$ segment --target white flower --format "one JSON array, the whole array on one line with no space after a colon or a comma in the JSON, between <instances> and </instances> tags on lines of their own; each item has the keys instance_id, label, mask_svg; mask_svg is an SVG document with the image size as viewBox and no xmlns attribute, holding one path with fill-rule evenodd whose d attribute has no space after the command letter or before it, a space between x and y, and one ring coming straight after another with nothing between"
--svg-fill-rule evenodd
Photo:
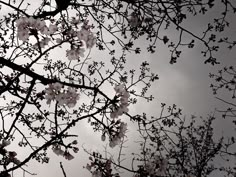
<instances>
[{"instance_id":1,"label":"white flower","mask_svg":"<svg viewBox=\"0 0 236 177\"><path fill-rule=\"evenodd\" d=\"M122 138L125 136L125 132L127 131L127 123L121 122L120 127L119 137Z\"/></svg>"},{"instance_id":2,"label":"white flower","mask_svg":"<svg viewBox=\"0 0 236 177\"><path fill-rule=\"evenodd\" d=\"M67 50L66 53L68 59L71 60L77 60L78 58L77 57L76 50L72 49L71 50Z\"/></svg>"},{"instance_id":3,"label":"white flower","mask_svg":"<svg viewBox=\"0 0 236 177\"><path fill-rule=\"evenodd\" d=\"M52 149L55 154L59 156L60 155L64 155L64 151L62 150L61 150L60 146L53 146L53 148Z\"/></svg>"},{"instance_id":4,"label":"white flower","mask_svg":"<svg viewBox=\"0 0 236 177\"><path fill-rule=\"evenodd\" d=\"M125 104L121 104L120 108L119 106L119 111L121 112L121 116L123 113L127 113L129 110L127 106L129 105Z\"/></svg>"},{"instance_id":5,"label":"white flower","mask_svg":"<svg viewBox=\"0 0 236 177\"><path fill-rule=\"evenodd\" d=\"M60 91L63 86L61 83L57 82L52 85L54 90L56 91Z\"/></svg>"},{"instance_id":6,"label":"white flower","mask_svg":"<svg viewBox=\"0 0 236 177\"><path fill-rule=\"evenodd\" d=\"M55 84L49 84L49 87L45 89L46 94L45 99L47 100L47 104L50 104L52 100L56 100L60 106L64 105L64 104L68 106L70 108L75 106L79 98L79 94L77 93L76 89L70 87L69 86L67 90L63 89L62 91L62 84L58 83L53 83Z\"/></svg>"},{"instance_id":7,"label":"white flower","mask_svg":"<svg viewBox=\"0 0 236 177\"><path fill-rule=\"evenodd\" d=\"M109 145L112 149L113 148L117 145L121 143L121 141L120 137L116 136L112 138L111 137Z\"/></svg>"},{"instance_id":8,"label":"white flower","mask_svg":"<svg viewBox=\"0 0 236 177\"><path fill-rule=\"evenodd\" d=\"M84 48L80 48L76 49L73 49L65 51L68 53L66 54L69 60L77 60L81 57L85 57L84 56L85 49Z\"/></svg>"},{"instance_id":9,"label":"white flower","mask_svg":"<svg viewBox=\"0 0 236 177\"><path fill-rule=\"evenodd\" d=\"M85 41L86 43L86 47L91 49L96 43L96 37L94 37L94 36L91 32L88 36L86 41Z\"/></svg>"},{"instance_id":10,"label":"white flower","mask_svg":"<svg viewBox=\"0 0 236 177\"><path fill-rule=\"evenodd\" d=\"M118 116L117 111L114 111L110 113L110 117L114 119L117 118L118 118Z\"/></svg>"},{"instance_id":11,"label":"white flower","mask_svg":"<svg viewBox=\"0 0 236 177\"><path fill-rule=\"evenodd\" d=\"M24 29L26 30L21 30L17 32L17 37L18 35L19 40L26 41L27 41L29 37L29 33L28 29Z\"/></svg>"},{"instance_id":12,"label":"white flower","mask_svg":"<svg viewBox=\"0 0 236 177\"><path fill-rule=\"evenodd\" d=\"M86 42L90 33L89 31L83 28L78 32L77 33L77 37L80 39L78 40L82 40Z\"/></svg>"},{"instance_id":13,"label":"white flower","mask_svg":"<svg viewBox=\"0 0 236 177\"><path fill-rule=\"evenodd\" d=\"M110 137L110 141L109 145L112 149L113 148L117 145L121 143L121 140L124 138L125 134L126 130L127 132L127 124L123 122L121 122L120 125L118 134L111 138Z\"/></svg>"},{"instance_id":14,"label":"white flower","mask_svg":"<svg viewBox=\"0 0 236 177\"><path fill-rule=\"evenodd\" d=\"M114 90L115 90L117 94L123 94L123 92L125 89L125 88L124 84L118 84L120 85L115 85Z\"/></svg>"},{"instance_id":15,"label":"white flower","mask_svg":"<svg viewBox=\"0 0 236 177\"><path fill-rule=\"evenodd\" d=\"M50 40L50 38L46 38L48 37L44 38L44 39L40 41L40 47L43 48L47 45L48 45L48 44ZM35 44L36 46L38 45L36 44Z\"/></svg>"},{"instance_id":16,"label":"white flower","mask_svg":"<svg viewBox=\"0 0 236 177\"><path fill-rule=\"evenodd\" d=\"M70 152L66 152L65 151L64 156L66 160L70 160L74 159L74 156L69 153Z\"/></svg>"},{"instance_id":17,"label":"white flower","mask_svg":"<svg viewBox=\"0 0 236 177\"><path fill-rule=\"evenodd\" d=\"M46 25L45 21L44 21L40 19L36 19L35 26L35 28L39 30L41 32L45 30L44 28Z\"/></svg>"},{"instance_id":18,"label":"white flower","mask_svg":"<svg viewBox=\"0 0 236 177\"><path fill-rule=\"evenodd\" d=\"M19 29L22 30L26 28L28 24L28 19L26 17L22 17L16 20L16 26L18 29L19 31Z\"/></svg>"},{"instance_id":19,"label":"white flower","mask_svg":"<svg viewBox=\"0 0 236 177\"><path fill-rule=\"evenodd\" d=\"M30 16L27 20L30 27L35 28L36 28L36 24L37 20L35 18L31 17Z\"/></svg>"},{"instance_id":20,"label":"white flower","mask_svg":"<svg viewBox=\"0 0 236 177\"><path fill-rule=\"evenodd\" d=\"M79 100L79 95L76 91L76 89L69 87L66 94L66 102L65 104L70 108L75 106L77 102L78 98Z\"/></svg>"},{"instance_id":21,"label":"white flower","mask_svg":"<svg viewBox=\"0 0 236 177\"><path fill-rule=\"evenodd\" d=\"M41 33L46 35L50 35L49 30L47 26L45 26L41 28L40 31Z\"/></svg>"},{"instance_id":22,"label":"white flower","mask_svg":"<svg viewBox=\"0 0 236 177\"><path fill-rule=\"evenodd\" d=\"M46 94L45 99L47 100L47 104L50 104L52 100L55 100L57 95L59 94L62 87L62 84L58 83L52 83L54 84L49 84L49 87L45 89Z\"/></svg>"},{"instance_id":23,"label":"white flower","mask_svg":"<svg viewBox=\"0 0 236 177\"><path fill-rule=\"evenodd\" d=\"M56 99L55 97L56 101L58 101L58 105L62 106L63 105L67 103L66 97L67 99L67 97L65 93L58 93L60 94L56 95Z\"/></svg>"},{"instance_id":24,"label":"white flower","mask_svg":"<svg viewBox=\"0 0 236 177\"><path fill-rule=\"evenodd\" d=\"M120 105L118 107L114 108L110 115L111 118L119 118L117 117L123 115L123 113L127 113L129 111L128 106L128 100L130 96L130 94L126 91L125 86L124 84L118 84L120 85L115 85L114 89L116 93L120 98Z\"/></svg>"},{"instance_id":25,"label":"white flower","mask_svg":"<svg viewBox=\"0 0 236 177\"><path fill-rule=\"evenodd\" d=\"M62 41L62 39L58 38L56 39L56 43L61 43Z\"/></svg>"},{"instance_id":26,"label":"white flower","mask_svg":"<svg viewBox=\"0 0 236 177\"><path fill-rule=\"evenodd\" d=\"M49 26L49 34L54 34L58 29L59 28L55 25L51 24Z\"/></svg>"}]
</instances>

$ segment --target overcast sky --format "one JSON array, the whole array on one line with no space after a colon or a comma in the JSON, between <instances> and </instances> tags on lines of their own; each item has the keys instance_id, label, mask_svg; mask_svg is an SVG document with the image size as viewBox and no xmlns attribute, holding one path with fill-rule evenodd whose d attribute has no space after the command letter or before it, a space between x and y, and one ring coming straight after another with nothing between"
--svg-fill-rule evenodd
<instances>
[{"instance_id":1,"label":"overcast sky","mask_svg":"<svg viewBox=\"0 0 236 177\"><path fill-rule=\"evenodd\" d=\"M134 67L139 67L139 65L143 60L147 60L150 64L152 70L159 75L160 79L155 83L150 91L154 95L155 99L152 104L138 104L130 107L131 113L135 113L146 112L150 115L159 116L160 103L164 102L170 105L174 104L183 109L183 114L188 117L192 114L199 116L205 116L212 113L216 107L223 107L224 104L215 99L209 86L212 81L208 76L209 72L215 72L225 66L236 64L235 55L236 57L236 52L232 50L223 49L218 52L218 60L222 63L219 65L214 67L209 64L204 64L204 59L200 53L202 46L198 41L193 49L184 50L181 56L175 65L169 65L170 55L169 50L163 43L157 43L157 52L153 54L143 52L139 55L127 55L128 60L127 65L128 68ZM81 167L90 161L80 146L80 151L73 161L64 161L63 157L58 157L49 151L52 157L49 165L46 164L42 165L35 162L29 163L29 170L32 172L38 173L38 177L58 177L63 176L59 165L60 160L64 162L64 166L68 177L75 177L90 176L89 172ZM100 134L96 134L92 132L92 128L85 121L80 123L80 127L75 130L79 135L78 139L79 145L83 145L89 149L98 150L102 151L105 144L100 141ZM192 17L185 25L197 33L202 30L208 22L220 9L220 7L212 10L207 17ZM103 56L106 61L105 55L99 51L92 50L92 57L96 60L97 56ZM235 36L236 29L234 24L232 23L231 29L224 34ZM130 124L128 135L134 136L135 132L135 128ZM131 145L131 151L137 146L131 142L134 138L130 137L129 145ZM146 47L146 45L141 38L140 40L136 41L138 45ZM172 33L162 32L174 39L176 34ZM214 126L224 129L221 121ZM18 171L17 177L22 175L21 171ZM130 177L130 176L124 173L123 177ZM229 125L225 120L225 126ZM234 17L232 17L232 22L234 22ZM116 149L112 149L113 153Z\"/></svg>"}]
</instances>

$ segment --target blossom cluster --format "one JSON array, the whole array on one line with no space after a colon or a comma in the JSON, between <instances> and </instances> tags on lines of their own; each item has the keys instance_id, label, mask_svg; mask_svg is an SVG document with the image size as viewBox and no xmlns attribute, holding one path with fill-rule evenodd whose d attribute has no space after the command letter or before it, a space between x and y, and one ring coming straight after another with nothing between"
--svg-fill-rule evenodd
<instances>
[{"instance_id":1,"label":"blossom cluster","mask_svg":"<svg viewBox=\"0 0 236 177\"><path fill-rule=\"evenodd\" d=\"M12 162L13 163L17 165L19 165L21 163L20 160L19 160L16 158L17 154L15 151L8 151L4 148L7 147L9 144L10 146L10 141L4 140L3 139L1 144L0 142L0 154L4 156L3 159L4 159L6 164L8 164Z\"/></svg>"},{"instance_id":2,"label":"blossom cluster","mask_svg":"<svg viewBox=\"0 0 236 177\"><path fill-rule=\"evenodd\" d=\"M105 162L97 159L95 157L94 161L95 160L94 162L92 157L88 158L92 161L89 165L88 163L85 168L89 171L91 172L92 176L93 177L97 177L110 176L114 176L112 175L111 160L106 160Z\"/></svg>"},{"instance_id":3,"label":"blossom cluster","mask_svg":"<svg viewBox=\"0 0 236 177\"><path fill-rule=\"evenodd\" d=\"M150 176L156 175L157 176L166 176L166 171L168 163L168 160L163 158L160 158L160 156L156 155L155 154L154 158L148 160L148 162L146 162L145 167L146 171L148 172Z\"/></svg>"},{"instance_id":4,"label":"blossom cluster","mask_svg":"<svg viewBox=\"0 0 236 177\"><path fill-rule=\"evenodd\" d=\"M70 60L76 60L81 57L85 57L84 56L85 49L80 47L78 48L77 48L69 50L66 51L67 58Z\"/></svg>"},{"instance_id":5,"label":"blossom cluster","mask_svg":"<svg viewBox=\"0 0 236 177\"><path fill-rule=\"evenodd\" d=\"M57 30L58 29L56 25L54 24L50 24L48 28L44 20L38 19L36 19L32 17L22 17L17 20L16 19L17 34L18 38L23 41L24 41L28 40L30 33L32 30L36 30L36 32L40 31L42 33L40 34L50 35L54 34Z\"/></svg>"},{"instance_id":6,"label":"blossom cluster","mask_svg":"<svg viewBox=\"0 0 236 177\"><path fill-rule=\"evenodd\" d=\"M87 48L91 48L95 45L96 41L96 39L93 33L89 30L83 27L82 28L81 30L77 32L77 36L79 40L81 40L85 42Z\"/></svg>"},{"instance_id":7,"label":"blossom cluster","mask_svg":"<svg viewBox=\"0 0 236 177\"><path fill-rule=\"evenodd\" d=\"M59 145L55 145L57 146L53 146L52 149L55 154L59 156L63 156L66 160L70 160L74 159L74 156L72 155L67 151L63 151ZM77 153L79 151L73 151Z\"/></svg>"},{"instance_id":8,"label":"blossom cluster","mask_svg":"<svg viewBox=\"0 0 236 177\"><path fill-rule=\"evenodd\" d=\"M69 36L73 42L70 42L71 46L71 49L66 51L67 52L66 54L69 60L76 60L80 57L84 57L84 55L85 49L81 47L83 43L84 42L87 48L90 49L94 46L96 42L96 38L92 32L90 30L90 26L86 24L89 22L87 21L86 20L79 31L75 31L74 29L70 29L65 33L59 33L61 34ZM59 30L58 26L56 24L52 24L52 23L48 26L47 26L45 21L40 19L36 19L32 17L22 17L16 20L17 33L17 36L20 40L25 41L29 40L28 39L31 34L37 36L39 31L42 35L52 35L56 33L55 32ZM39 44L35 44L34 47L38 47L39 45L42 49L43 48L47 45L50 40L50 38L46 36L44 36L42 40L38 42L40 43ZM75 25L79 24L79 20L72 19L71 24ZM62 42L62 39L56 37L56 42L58 43ZM73 41L79 40L81 44L80 45L76 45ZM63 39L70 39L68 38L62 37L64 38ZM61 24L63 30L63 24Z\"/></svg>"},{"instance_id":9,"label":"blossom cluster","mask_svg":"<svg viewBox=\"0 0 236 177\"><path fill-rule=\"evenodd\" d=\"M49 87L45 89L46 94L45 99L47 100L47 104L48 104L52 103L50 102L56 100L58 103L58 105L66 105L70 108L74 107L76 105L77 101L79 98L79 93L78 95L77 90L71 87L68 87L67 90L63 89L63 85L57 82L58 83L49 84Z\"/></svg>"},{"instance_id":10,"label":"blossom cluster","mask_svg":"<svg viewBox=\"0 0 236 177\"><path fill-rule=\"evenodd\" d=\"M127 130L127 123L121 122L120 125L118 132L118 134L117 132L114 136L110 137L110 140L109 145L112 149L113 148L117 145L121 143L121 142L124 137Z\"/></svg>"},{"instance_id":11,"label":"blossom cluster","mask_svg":"<svg viewBox=\"0 0 236 177\"><path fill-rule=\"evenodd\" d=\"M88 29L90 28L85 28L83 25L80 31L76 31L72 30L70 31L71 35L77 37L79 41L83 41L88 49L90 49L94 46L96 42L96 38L93 33ZM66 51L67 52L66 54L69 60L76 60L80 57L84 57L84 54L85 50L83 47L82 49L83 43L78 46L73 45L71 49Z\"/></svg>"},{"instance_id":12,"label":"blossom cluster","mask_svg":"<svg viewBox=\"0 0 236 177\"><path fill-rule=\"evenodd\" d=\"M121 85L116 85L114 88L115 91L117 96L120 97L120 102L119 106L113 108L113 110L110 115L111 118L119 118L117 117L123 115L123 113L127 113L129 111L128 106L128 100L130 96L128 92L126 90L124 84L119 84Z\"/></svg>"}]
</instances>

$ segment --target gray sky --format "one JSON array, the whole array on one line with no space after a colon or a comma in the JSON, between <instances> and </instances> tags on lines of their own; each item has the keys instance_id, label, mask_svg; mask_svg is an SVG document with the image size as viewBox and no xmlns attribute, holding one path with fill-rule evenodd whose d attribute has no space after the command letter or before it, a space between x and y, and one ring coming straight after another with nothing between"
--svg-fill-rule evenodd
<instances>
[{"instance_id":1,"label":"gray sky","mask_svg":"<svg viewBox=\"0 0 236 177\"><path fill-rule=\"evenodd\" d=\"M236 52L232 50L223 49L218 52L218 59L222 64L218 66L204 65L204 59L200 52L202 44L196 43L196 48L184 50L180 58L178 59L177 64L171 65L169 64L170 56L169 50L163 43L157 43L157 52L153 54L143 52L139 55L127 55L127 68L136 67L144 60L150 62L151 69L159 75L160 79L155 83L150 91L154 95L155 99L151 104L139 104L130 107L130 113L136 114L137 113L146 112L150 115L159 116L160 103L164 102L170 105L174 104L183 109L183 114L190 117L191 113L198 116L205 116L213 112L216 107L224 107L224 104L215 99L209 86L212 81L208 76L209 72L215 72L225 66L231 65L235 65L236 59L235 61ZM63 161L68 177L90 176L89 172L81 167L89 162L88 157L81 148L74 160L70 161L64 161L63 157L58 157L49 151L51 158L49 165L47 164L42 165L36 162L28 163L29 171L36 173L38 173L37 177L42 177L63 176L58 162ZM98 150L102 151L105 144L100 141L100 134L93 133L91 128L84 120L74 131L79 135L78 140L80 146L83 145L89 149ZM213 17L219 11L220 7L215 9L207 16L190 18L186 25L192 30L196 32L202 31L202 27L205 27L209 19ZM130 124L128 135L130 135L130 139L128 143L131 149L127 152L135 151L138 146L131 141L135 139L135 127ZM105 61L107 56L100 51L92 51L92 57L98 61L97 56L104 56ZM236 28L235 23L232 23L231 29L224 34L235 36ZM143 48L147 45L141 39L135 42ZM222 125L222 121L218 121L215 126L225 131ZM164 31L162 35L166 34L174 39L176 34L174 33L169 33ZM18 171L15 177L21 176L22 172ZM225 126L230 125L230 122L224 121ZM127 177L131 175L124 174L123 177ZM112 152L114 152L118 149L113 149ZM231 133L231 131L226 131L227 133ZM234 22L233 17L232 18L232 22Z\"/></svg>"}]
</instances>

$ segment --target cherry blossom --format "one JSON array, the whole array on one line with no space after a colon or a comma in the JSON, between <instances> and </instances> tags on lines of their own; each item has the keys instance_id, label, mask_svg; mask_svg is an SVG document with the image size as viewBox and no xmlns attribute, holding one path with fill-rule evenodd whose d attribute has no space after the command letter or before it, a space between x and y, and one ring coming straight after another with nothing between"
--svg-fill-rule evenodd
<instances>
[{"instance_id":1,"label":"cherry blossom","mask_svg":"<svg viewBox=\"0 0 236 177\"><path fill-rule=\"evenodd\" d=\"M50 104L52 100L55 100L56 96L59 92L61 90L62 86L60 83L56 83L52 84L49 84L49 87L45 89L46 94L45 99L47 100L47 104Z\"/></svg>"},{"instance_id":2,"label":"cherry blossom","mask_svg":"<svg viewBox=\"0 0 236 177\"><path fill-rule=\"evenodd\" d=\"M76 90L76 89L69 87L66 89L68 90L62 89L62 85L59 83L52 83L54 84L49 84L49 87L45 89L46 94L45 99L47 100L47 104L48 104L52 103L50 102L56 100L58 103L58 105L62 105L61 106L65 104L66 105L70 108L74 107L76 105L78 98L79 100L79 95Z\"/></svg>"},{"instance_id":3,"label":"cherry blossom","mask_svg":"<svg viewBox=\"0 0 236 177\"><path fill-rule=\"evenodd\" d=\"M88 36L87 40L85 41L86 43L86 47L91 49L96 43L96 39L94 35L92 34L94 33L90 33Z\"/></svg>"},{"instance_id":4,"label":"cherry blossom","mask_svg":"<svg viewBox=\"0 0 236 177\"><path fill-rule=\"evenodd\" d=\"M116 85L114 88L115 91L117 96L120 97L120 102L119 106L113 107L113 111L110 113L110 117L114 119L114 118L118 118L120 116L124 114L122 113L127 113L129 111L128 106L128 100L130 96L128 92L126 90L124 84L119 84L121 85Z\"/></svg>"},{"instance_id":5,"label":"cherry blossom","mask_svg":"<svg viewBox=\"0 0 236 177\"><path fill-rule=\"evenodd\" d=\"M74 159L74 156L70 154L70 153L66 151L63 155L66 160L70 160Z\"/></svg>"},{"instance_id":6,"label":"cherry blossom","mask_svg":"<svg viewBox=\"0 0 236 177\"><path fill-rule=\"evenodd\" d=\"M6 156L4 158L5 162L10 163L12 162L13 163L17 165L19 165L21 163L19 159L16 158L17 154L15 151L9 151L4 148L8 146L9 146L11 142L7 140L2 140L2 143L0 143L1 155L2 155Z\"/></svg>"},{"instance_id":7,"label":"cherry blossom","mask_svg":"<svg viewBox=\"0 0 236 177\"><path fill-rule=\"evenodd\" d=\"M54 24L55 25L51 24L49 26L49 33L50 35L55 33L58 29L58 27Z\"/></svg>"},{"instance_id":8,"label":"cherry blossom","mask_svg":"<svg viewBox=\"0 0 236 177\"><path fill-rule=\"evenodd\" d=\"M79 95L76 91L76 89L69 87L66 93L66 103L65 103L69 108L74 107L76 103L79 98Z\"/></svg>"},{"instance_id":9,"label":"cherry blossom","mask_svg":"<svg viewBox=\"0 0 236 177\"><path fill-rule=\"evenodd\" d=\"M80 47L76 49L67 50L66 53L68 59L71 60L77 60L81 57L85 57L84 56L85 49Z\"/></svg>"},{"instance_id":10,"label":"cherry blossom","mask_svg":"<svg viewBox=\"0 0 236 177\"><path fill-rule=\"evenodd\" d=\"M28 17L22 17L17 20L16 19L17 34L18 38L23 41L24 41L28 40L29 36L29 33L30 29L35 29L39 31L43 34L48 34L48 29L44 20L39 19L35 19L31 17L27 18Z\"/></svg>"},{"instance_id":11,"label":"cherry blossom","mask_svg":"<svg viewBox=\"0 0 236 177\"><path fill-rule=\"evenodd\" d=\"M120 144L125 135L125 133L127 130L127 123L121 122L120 124L119 131L115 136L111 137L110 138L109 146L112 148L113 148L117 145Z\"/></svg>"},{"instance_id":12,"label":"cherry blossom","mask_svg":"<svg viewBox=\"0 0 236 177\"><path fill-rule=\"evenodd\" d=\"M115 146L120 144L121 142L121 138L117 136L114 136L114 137L110 139L109 147L110 146L112 148L116 147Z\"/></svg>"},{"instance_id":13,"label":"cherry blossom","mask_svg":"<svg viewBox=\"0 0 236 177\"><path fill-rule=\"evenodd\" d=\"M40 49L41 48L43 48L48 45L48 44L50 40L51 39L47 37L43 39L39 42ZM34 47L37 48L38 48L38 43L34 44Z\"/></svg>"},{"instance_id":14,"label":"cherry blossom","mask_svg":"<svg viewBox=\"0 0 236 177\"><path fill-rule=\"evenodd\" d=\"M28 40L29 36L29 31L28 30L24 30L22 31L18 31L17 35L18 35L19 40L26 41Z\"/></svg>"},{"instance_id":15,"label":"cherry blossom","mask_svg":"<svg viewBox=\"0 0 236 177\"><path fill-rule=\"evenodd\" d=\"M86 44L87 49L88 48L91 48L95 45L96 41L96 39L93 34L93 33L88 30L84 28L82 28L78 33L77 31L77 36L79 40L83 40Z\"/></svg>"},{"instance_id":16,"label":"cherry blossom","mask_svg":"<svg viewBox=\"0 0 236 177\"><path fill-rule=\"evenodd\" d=\"M62 41L62 39L58 38L56 38L56 43L61 43Z\"/></svg>"},{"instance_id":17,"label":"cherry blossom","mask_svg":"<svg viewBox=\"0 0 236 177\"><path fill-rule=\"evenodd\" d=\"M53 146L52 149L55 154L59 156L61 155L62 157L64 154L64 152L58 144L57 146Z\"/></svg>"},{"instance_id":18,"label":"cherry blossom","mask_svg":"<svg viewBox=\"0 0 236 177\"><path fill-rule=\"evenodd\" d=\"M88 36L90 32L89 31L85 29L81 29L81 30L77 32L77 36L79 39L80 40L87 41Z\"/></svg>"}]
</instances>

